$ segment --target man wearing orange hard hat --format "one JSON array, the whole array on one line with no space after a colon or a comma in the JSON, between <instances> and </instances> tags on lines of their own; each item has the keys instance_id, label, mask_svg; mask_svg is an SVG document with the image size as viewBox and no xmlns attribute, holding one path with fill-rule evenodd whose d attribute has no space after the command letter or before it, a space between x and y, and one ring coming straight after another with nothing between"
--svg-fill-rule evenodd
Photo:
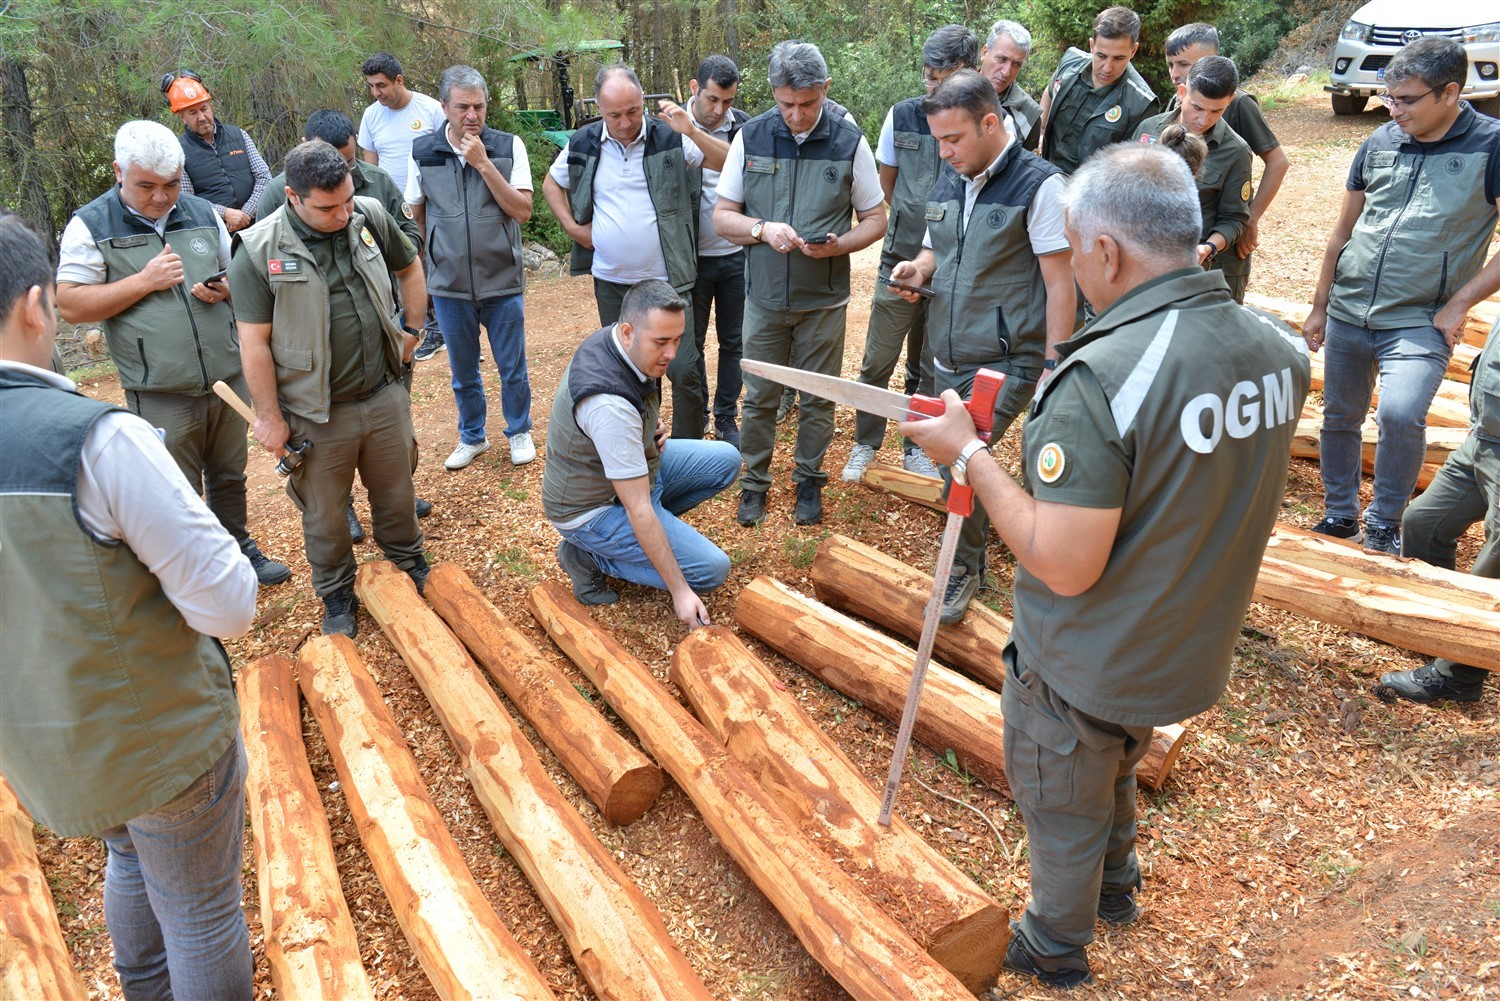
<instances>
[{"instance_id":1,"label":"man wearing orange hard hat","mask_svg":"<svg viewBox=\"0 0 1500 1001\"><path fill-rule=\"evenodd\" d=\"M255 221L253 210L271 177L269 168L246 131L215 118L212 105L213 97L198 75L189 71L163 75L161 87L171 110L182 122L184 129L179 138L185 157L182 192L208 199L231 233L246 228Z\"/></svg>"}]
</instances>

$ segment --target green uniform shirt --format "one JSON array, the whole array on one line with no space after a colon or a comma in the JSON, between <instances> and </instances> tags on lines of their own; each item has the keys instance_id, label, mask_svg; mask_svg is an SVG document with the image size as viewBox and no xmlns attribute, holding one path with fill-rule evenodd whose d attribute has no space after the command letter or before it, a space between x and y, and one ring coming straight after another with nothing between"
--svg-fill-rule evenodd
<instances>
[{"instance_id":1,"label":"green uniform shirt","mask_svg":"<svg viewBox=\"0 0 1500 1001\"><path fill-rule=\"evenodd\" d=\"M1308 357L1300 337L1267 316L1234 304L1220 274L1185 267L1137 287L1058 348L1065 358L1035 399L1024 434L1026 487L1038 500L1078 507L1122 510L1119 525L1102 577L1080 596L1059 596L1023 567L1017 567L1012 638L1022 662L1037 666L1049 686L1082 712L1127 726L1151 726L1179 721L1211 707L1227 684L1235 641L1285 488L1291 440L1310 381Z\"/></svg>"},{"instance_id":2,"label":"green uniform shirt","mask_svg":"<svg viewBox=\"0 0 1500 1001\"><path fill-rule=\"evenodd\" d=\"M1196 179L1199 193L1202 218L1200 242L1206 242L1210 234L1217 232L1224 236L1227 254L1242 233L1249 219L1248 207L1252 195L1251 172L1252 151L1222 118L1202 137L1208 148L1208 155ZM1167 126L1177 123L1178 113L1174 111L1151 118L1141 124L1137 138L1142 143L1154 141Z\"/></svg>"},{"instance_id":3,"label":"green uniform shirt","mask_svg":"<svg viewBox=\"0 0 1500 1001\"><path fill-rule=\"evenodd\" d=\"M403 194L384 167L357 160L351 167L350 175L354 181L354 195L372 198L379 202L393 218L409 243L420 253L423 247L422 237ZM259 200L255 214L256 219L264 218L286 203L284 171L272 179Z\"/></svg>"},{"instance_id":4,"label":"green uniform shirt","mask_svg":"<svg viewBox=\"0 0 1500 1001\"><path fill-rule=\"evenodd\" d=\"M1137 127L1143 120L1157 113L1160 106L1155 94L1131 65L1117 80L1107 87L1093 87L1090 54L1071 47L1064 55L1048 86L1052 96L1046 129L1042 137L1041 155L1068 173L1072 173L1095 151L1109 144L1127 140L1138 134Z\"/></svg>"}]
</instances>

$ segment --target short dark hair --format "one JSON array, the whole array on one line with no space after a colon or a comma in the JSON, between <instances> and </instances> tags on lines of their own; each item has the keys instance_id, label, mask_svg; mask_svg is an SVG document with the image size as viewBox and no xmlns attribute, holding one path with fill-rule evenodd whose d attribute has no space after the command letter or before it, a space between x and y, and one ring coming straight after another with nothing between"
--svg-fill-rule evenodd
<instances>
[{"instance_id":1,"label":"short dark hair","mask_svg":"<svg viewBox=\"0 0 1500 1001\"><path fill-rule=\"evenodd\" d=\"M980 48L978 38L969 28L959 24L949 24L935 30L929 35L922 48L923 66L936 72L943 72L960 68L974 69L978 64Z\"/></svg>"},{"instance_id":2,"label":"short dark hair","mask_svg":"<svg viewBox=\"0 0 1500 1001\"><path fill-rule=\"evenodd\" d=\"M686 312L686 301L668 282L658 279L649 279L633 285L624 295L620 309L620 320L636 328L646 323L652 310L661 310L669 312Z\"/></svg>"},{"instance_id":3,"label":"short dark hair","mask_svg":"<svg viewBox=\"0 0 1500 1001\"><path fill-rule=\"evenodd\" d=\"M1167 38L1165 44L1165 54L1169 57L1177 55L1193 45L1201 45L1211 48L1216 55L1219 50L1219 34L1215 26L1205 23L1197 22L1184 25L1174 30Z\"/></svg>"},{"instance_id":4,"label":"short dark hair","mask_svg":"<svg viewBox=\"0 0 1500 1001\"><path fill-rule=\"evenodd\" d=\"M1455 39L1436 36L1426 36L1410 43L1401 49L1387 66L1384 79L1388 89L1414 78L1419 79L1431 89L1441 90L1451 83L1457 83L1461 90L1468 74L1468 58L1465 48Z\"/></svg>"},{"instance_id":5,"label":"short dark hair","mask_svg":"<svg viewBox=\"0 0 1500 1001\"><path fill-rule=\"evenodd\" d=\"M1226 57L1214 55L1201 58L1191 67L1185 84L1189 90L1199 95L1213 100L1217 100L1233 96L1239 84L1239 75L1234 63Z\"/></svg>"},{"instance_id":6,"label":"short dark hair","mask_svg":"<svg viewBox=\"0 0 1500 1001\"><path fill-rule=\"evenodd\" d=\"M34 286L41 286L49 296L54 277L54 270L45 244L39 234L24 220L14 213L0 213L0 324L8 321L17 303Z\"/></svg>"},{"instance_id":7,"label":"short dark hair","mask_svg":"<svg viewBox=\"0 0 1500 1001\"><path fill-rule=\"evenodd\" d=\"M1199 136L1195 135L1179 124L1172 124L1165 127L1157 138L1159 144L1179 154L1187 163L1192 175L1196 179L1207 157L1208 151L1207 143Z\"/></svg>"},{"instance_id":8,"label":"short dark hair","mask_svg":"<svg viewBox=\"0 0 1500 1001\"><path fill-rule=\"evenodd\" d=\"M324 109L315 111L307 118L303 131L303 140L319 139L338 149L342 149L355 135L355 128L347 115L337 110Z\"/></svg>"},{"instance_id":9,"label":"short dark hair","mask_svg":"<svg viewBox=\"0 0 1500 1001\"><path fill-rule=\"evenodd\" d=\"M296 145L285 157L284 167L287 186L300 198L306 198L313 189L331 191L339 187L349 174L349 164L337 150L321 139L312 139Z\"/></svg>"},{"instance_id":10,"label":"short dark hair","mask_svg":"<svg viewBox=\"0 0 1500 1001\"><path fill-rule=\"evenodd\" d=\"M957 108L967 112L977 128L987 114L1001 115L1001 105L993 87L983 75L971 69L961 69L948 76L923 101L923 109L929 116L937 112Z\"/></svg>"},{"instance_id":11,"label":"short dark hair","mask_svg":"<svg viewBox=\"0 0 1500 1001\"><path fill-rule=\"evenodd\" d=\"M395 56L386 52L377 52L365 60L361 65L361 72L363 76L384 75L393 82L403 74L402 66Z\"/></svg>"},{"instance_id":12,"label":"short dark hair","mask_svg":"<svg viewBox=\"0 0 1500 1001\"><path fill-rule=\"evenodd\" d=\"M705 58L698 68L695 79L701 89L711 81L721 88L727 88L737 85L741 80L737 65L728 57L721 54L712 54Z\"/></svg>"},{"instance_id":13,"label":"short dark hair","mask_svg":"<svg viewBox=\"0 0 1500 1001\"><path fill-rule=\"evenodd\" d=\"M1141 24L1139 15L1129 8L1122 6L1112 6L1102 11L1096 16L1091 37L1110 39L1127 37L1133 42L1138 42Z\"/></svg>"}]
</instances>

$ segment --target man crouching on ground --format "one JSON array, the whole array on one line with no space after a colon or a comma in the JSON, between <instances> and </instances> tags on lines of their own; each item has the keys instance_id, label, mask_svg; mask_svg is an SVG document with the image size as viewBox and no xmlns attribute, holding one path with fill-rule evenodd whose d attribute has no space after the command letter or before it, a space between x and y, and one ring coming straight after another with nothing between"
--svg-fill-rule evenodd
<instances>
[{"instance_id":1,"label":"man crouching on ground","mask_svg":"<svg viewBox=\"0 0 1500 1001\"><path fill-rule=\"evenodd\" d=\"M666 450L668 430L660 420L660 382L681 343L685 326L685 302L664 280L649 280L633 286L624 296L619 322L590 335L576 352L557 391L550 420L543 488L544 511L563 537L557 559L572 581L575 596L585 604L609 604L619 595L606 587L605 574L671 592L676 616L690 629L708 623L708 613L699 595L722 585L730 569L729 556L678 517L728 487L740 473L740 453L726 442L674 438Z\"/></svg>"}]
</instances>

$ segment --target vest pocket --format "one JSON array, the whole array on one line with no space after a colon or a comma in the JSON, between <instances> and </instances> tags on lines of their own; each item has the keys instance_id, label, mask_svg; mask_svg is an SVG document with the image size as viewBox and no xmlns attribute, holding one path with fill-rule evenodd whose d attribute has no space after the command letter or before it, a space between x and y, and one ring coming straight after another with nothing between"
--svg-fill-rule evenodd
<instances>
[{"instance_id":1,"label":"vest pocket","mask_svg":"<svg viewBox=\"0 0 1500 1001\"><path fill-rule=\"evenodd\" d=\"M300 371L310 371L313 367L313 354L311 348L300 348L282 345L278 346L273 343L273 356L275 363L278 367Z\"/></svg>"}]
</instances>

